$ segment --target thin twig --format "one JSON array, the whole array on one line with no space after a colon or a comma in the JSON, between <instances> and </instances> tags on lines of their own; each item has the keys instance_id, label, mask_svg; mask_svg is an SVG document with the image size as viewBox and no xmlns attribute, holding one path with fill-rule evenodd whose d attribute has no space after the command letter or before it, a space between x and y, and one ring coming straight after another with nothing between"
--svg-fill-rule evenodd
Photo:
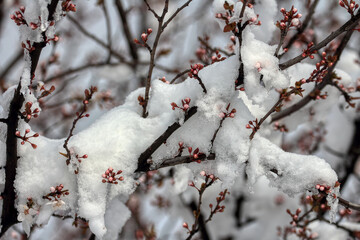
<instances>
[{"instance_id":1,"label":"thin twig","mask_svg":"<svg viewBox=\"0 0 360 240\"><path fill-rule=\"evenodd\" d=\"M293 45L293 44L298 38L305 30L308 26L315 12L316 6L318 5L319 1L320 0L315 0L312 4L309 9L309 11L305 19L302 23L301 27L297 29L297 33L291 37L287 44L286 44L285 48L290 49ZM280 58L284 55L282 54L278 57Z\"/></svg>"},{"instance_id":2,"label":"thin twig","mask_svg":"<svg viewBox=\"0 0 360 240\"><path fill-rule=\"evenodd\" d=\"M112 49L111 28L111 23L108 11L106 5L106 1L103 1L102 4L102 8L104 13L106 25L107 31L107 41L109 49ZM112 54L111 50L110 52L109 50L109 55L107 59L107 62L110 62Z\"/></svg>"},{"instance_id":3,"label":"thin twig","mask_svg":"<svg viewBox=\"0 0 360 240\"><path fill-rule=\"evenodd\" d=\"M190 72L190 69L188 69L184 71L177 74L170 82L170 84L173 84L177 79L186 74Z\"/></svg>"},{"instance_id":4,"label":"thin twig","mask_svg":"<svg viewBox=\"0 0 360 240\"><path fill-rule=\"evenodd\" d=\"M192 1L193 0L189 0L185 3L174 12L168 20L164 23L162 27L162 31L164 31L168 24L175 18L177 14L190 4Z\"/></svg>"},{"instance_id":5,"label":"thin twig","mask_svg":"<svg viewBox=\"0 0 360 240\"><path fill-rule=\"evenodd\" d=\"M136 62L138 61L138 56L135 44L132 37L127 19L126 13L122 5L121 0L116 0L115 2L121 21L122 25L126 40L127 40L128 47L133 60Z\"/></svg>"},{"instance_id":6,"label":"thin twig","mask_svg":"<svg viewBox=\"0 0 360 240\"><path fill-rule=\"evenodd\" d=\"M16 64L19 60L20 61L23 56L23 49L20 49L15 55L9 62L7 66L5 66L3 71L0 74L0 87L4 92L5 88L4 84L5 78L5 77Z\"/></svg>"},{"instance_id":7,"label":"thin twig","mask_svg":"<svg viewBox=\"0 0 360 240\"><path fill-rule=\"evenodd\" d=\"M152 74L154 68L155 62L155 56L157 48L160 38L162 32L162 28L165 16L168 12L168 8L169 0L165 0L165 2L163 10L161 17L158 18L158 27L156 36L152 47L149 51L150 51L150 63L147 77L145 87L145 96L142 115L145 119L146 118L148 114L147 110L147 106L149 99L149 95L151 82Z\"/></svg>"},{"instance_id":8,"label":"thin twig","mask_svg":"<svg viewBox=\"0 0 360 240\"><path fill-rule=\"evenodd\" d=\"M69 15L68 14L68 19L73 23L74 23L77 28L86 36L93 40L103 47L105 48L120 61L128 65L132 66L133 64L133 63L128 61L121 55L117 52L112 49L111 48L108 44L105 43L97 37L89 32L73 17Z\"/></svg>"},{"instance_id":9,"label":"thin twig","mask_svg":"<svg viewBox=\"0 0 360 240\"><path fill-rule=\"evenodd\" d=\"M85 70L89 68L94 68L106 66L117 66L123 63L114 63L100 62L98 63L92 63L86 64L82 66L75 68L70 68L53 76L51 76L44 80L44 83L47 83L53 80L62 78L68 75L69 75Z\"/></svg>"}]
</instances>

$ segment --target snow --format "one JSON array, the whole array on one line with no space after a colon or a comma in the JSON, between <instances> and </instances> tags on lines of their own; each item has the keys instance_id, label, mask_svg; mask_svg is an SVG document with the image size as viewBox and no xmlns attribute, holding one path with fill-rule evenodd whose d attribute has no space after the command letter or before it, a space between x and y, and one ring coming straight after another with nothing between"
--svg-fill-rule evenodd
<instances>
[{"instance_id":1,"label":"snow","mask_svg":"<svg viewBox=\"0 0 360 240\"><path fill-rule=\"evenodd\" d=\"M252 140L251 145L249 163L247 170L247 173L251 184L254 184L259 176L265 175L270 181L270 185L287 194L293 196L298 193L309 191L313 191L316 184L331 186L332 188L337 180L337 176L335 172L326 161L315 156L307 156L285 152L268 140L258 135Z\"/></svg>"},{"instance_id":2,"label":"snow","mask_svg":"<svg viewBox=\"0 0 360 240\"><path fill-rule=\"evenodd\" d=\"M339 189L333 187L338 178L328 162L316 156L286 152L274 143L276 138L270 135L271 129L270 117L252 139L248 139L252 131L245 127L248 122L263 117L278 99L276 89L287 88L302 78L307 78L313 69L313 65L300 63L283 72L278 68L279 60L274 55L276 47L263 41L273 34L277 5L275 0L269 0L267 5L262 1L253 9L246 8L244 20L255 18L258 10L264 26L251 26L244 31L241 53L245 76L244 83L245 91L234 90L240 64L238 55L232 56L223 61L207 66L198 73L207 90L206 95L196 79L190 77L178 84L167 84L159 80L156 74L152 78L147 118L142 118L142 108L138 103L138 96L143 96L145 89L139 88L130 93L123 104L109 111L88 127L73 136L67 145L72 152L72 160L79 169L79 174L74 174L74 164L67 166L63 144L65 139L50 139L42 136L28 140L38 146L35 150L28 141L22 146L18 140L19 159L15 184L17 199L18 219L28 235L33 224L44 225L51 221L52 214L60 212L68 216L77 215L89 221L90 230L100 239L115 239L131 215L126 203L139 184L136 172L139 155L175 121L182 125L152 154L153 166L158 166L165 159L178 155L179 142L183 142L185 147L182 156L188 155L186 147L198 148L203 154L216 153L216 159L174 167L174 185L166 182L163 189L153 190L146 198L150 199L160 193L172 198L182 193L183 203L178 199L173 201L179 205L188 203L197 196L193 189L189 190L188 182L193 180L197 184L203 181L198 172L204 171L216 175L220 179L209 192L216 194L223 188L233 188L238 195L246 193L245 168L250 190L259 194L246 196L251 199L245 215L251 217L267 216L243 231L251 232L266 222L281 209L294 206L294 202L281 193L293 197L309 191L316 193L315 184L331 186L332 193L339 195ZM298 140L303 132L311 129L312 124L325 120L329 132L324 143L338 151L346 153L353 127L337 105L340 95L335 88L326 88L330 96L327 100L310 103L303 109L283 121L292 132L288 139ZM181 208L172 205L170 212L150 208L149 201L143 201L142 208L148 209L144 215L158 223L156 227L162 237L175 235L184 220L188 221L192 215L179 217ZM38 21L37 16L41 16L41 26L35 30L21 26L22 40L41 41L41 30L51 37L55 32L55 27L49 27L47 7L48 0L29 1L25 16L28 21ZM28 88L30 81L30 59L27 53L21 83L25 101L34 103L31 109L40 108L35 97ZM104 67L98 72L98 76L121 82L133 74L127 67ZM197 113L185 123L183 110L172 110L171 103L181 104L184 98L191 98L190 107L197 106ZM6 117L15 87L11 87L1 96L0 117ZM125 179L117 184L103 183L102 175L111 167L116 172L122 170L121 176ZM62 183L69 193L56 200L43 199L52 189ZM336 70L344 86L353 86L353 81L347 70L346 62ZM5 126L0 124L0 165L5 166ZM327 200L331 207L330 220L334 220L338 202L330 194ZM223 214L219 225L229 233L235 223L225 221L228 215ZM30 125L21 120L18 129L22 133L31 128L29 135L35 134ZM221 114L236 108L235 117L224 119L220 128ZM234 16L230 21L236 21L242 6L241 2L227 1L231 4L236 4ZM224 12L222 0L213 1L214 13ZM302 124L308 120L310 107L318 113L308 125ZM287 202L279 207L273 200L279 196ZM88 155L80 164L76 163L75 154L81 156ZM228 212L235 209L235 199L230 199ZM347 132L341 143L335 137L341 133ZM60 20L61 10L58 4L55 20ZM0 174L0 187L4 186L4 170ZM208 204L216 199L206 199L203 208L208 209ZM305 84L306 93L313 89L313 84ZM301 97L293 97L290 104L296 103ZM278 216L276 222L285 222L283 216ZM35 206L27 207L29 197ZM210 232L221 235L214 226ZM212 147L211 142L218 128L217 135ZM271 223L266 231L275 231ZM270 190L267 185L276 188L279 192ZM339 126L340 121L347 127ZM139 57L146 57L145 53Z\"/></svg>"}]
</instances>

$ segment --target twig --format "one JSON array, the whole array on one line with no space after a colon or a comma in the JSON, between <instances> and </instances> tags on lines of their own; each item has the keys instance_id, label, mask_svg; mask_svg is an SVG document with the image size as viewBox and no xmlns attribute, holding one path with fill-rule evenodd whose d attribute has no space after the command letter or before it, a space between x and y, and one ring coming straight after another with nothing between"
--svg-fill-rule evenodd
<instances>
[{"instance_id":1,"label":"twig","mask_svg":"<svg viewBox=\"0 0 360 240\"><path fill-rule=\"evenodd\" d=\"M106 5L106 1L103 1L102 4L102 8L104 13L106 25L107 31L107 36L108 44L109 49L112 49L111 30L111 22L110 20L108 11ZM110 62L112 53L109 50L109 55L107 59L107 62Z\"/></svg>"},{"instance_id":2,"label":"twig","mask_svg":"<svg viewBox=\"0 0 360 240\"><path fill-rule=\"evenodd\" d=\"M290 49L293 45L293 44L298 38L305 30L310 22L315 12L315 9L319 2L319 0L315 0L312 4L309 9L309 11L305 19L302 23L301 27L299 28L298 29L296 34L292 36L286 45L285 48ZM280 58L284 55L282 54L278 57Z\"/></svg>"},{"instance_id":3,"label":"twig","mask_svg":"<svg viewBox=\"0 0 360 240\"><path fill-rule=\"evenodd\" d=\"M149 51L150 51L150 62L147 79L146 78L145 91L145 96L143 108L143 113L142 115L144 118L148 116L147 110L147 106L149 99L149 94L151 81L153 69L155 64L155 56L157 48L160 38L162 32L162 28L165 16L168 11L168 8L169 0L165 0L165 2L163 10L161 17L157 17L158 21L158 27L156 36L152 47ZM151 9L150 6L149 9Z\"/></svg>"},{"instance_id":4,"label":"twig","mask_svg":"<svg viewBox=\"0 0 360 240\"><path fill-rule=\"evenodd\" d=\"M186 74L190 72L190 69L188 69L184 71L177 74L170 82L170 84L173 84L177 79Z\"/></svg>"},{"instance_id":5,"label":"twig","mask_svg":"<svg viewBox=\"0 0 360 240\"><path fill-rule=\"evenodd\" d=\"M97 88L92 86L91 86L90 90L85 89L85 98L82 103L83 104L82 109L80 113L78 112L76 113L77 117L74 120L72 124L72 126L68 135L64 142L63 146L67 153L66 156L67 154L66 164L69 165L71 160L71 152L69 148L68 149L68 144L70 140L73 135L73 132L75 128L78 121L84 117L88 117L88 113L87 115L84 115L86 111L87 112L89 102L91 99L93 95L97 90Z\"/></svg>"},{"instance_id":6,"label":"twig","mask_svg":"<svg viewBox=\"0 0 360 240\"><path fill-rule=\"evenodd\" d=\"M222 53L228 57L232 56L235 54L233 53L229 53L222 49L218 48L214 48L209 45L203 38L199 37L198 38L198 39L200 42L202 44L213 53L217 51L221 52Z\"/></svg>"},{"instance_id":7,"label":"twig","mask_svg":"<svg viewBox=\"0 0 360 240\"><path fill-rule=\"evenodd\" d=\"M68 19L73 23L74 23L77 28L86 36L93 40L105 48L120 61L128 65L132 66L133 64L133 63L128 61L121 55L117 52L112 49L111 48L108 44L104 43L104 42L94 35L88 32L75 18L69 15L68 14Z\"/></svg>"},{"instance_id":8,"label":"twig","mask_svg":"<svg viewBox=\"0 0 360 240\"><path fill-rule=\"evenodd\" d=\"M294 88L293 90L289 91L285 96L281 96L279 99L267 113L261 118L256 127L256 128L253 129L253 131L250 136L250 140L252 140L257 131L261 128L260 127L265 120L274 112L276 111L276 110L281 104L285 98L289 96L295 92Z\"/></svg>"},{"instance_id":9,"label":"twig","mask_svg":"<svg viewBox=\"0 0 360 240\"><path fill-rule=\"evenodd\" d=\"M162 168L174 166L182 164L191 163L198 160L204 161L205 160L215 160L215 155L214 153L210 153L207 157L205 154L198 155L200 156L196 159L195 159L191 156L181 156L168 159L161 160L161 164L152 166L148 169L143 170L144 172L146 171L150 171L157 170ZM137 170L136 170L135 172L141 172Z\"/></svg>"},{"instance_id":10,"label":"twig","mask_svg":"<svg viewBox=\"0 0 360 240\"><path fill-rule=\"evenodd\" d=\"M51 76L44 80L44 83L47 83L53 80L62 78L68 75L69 75L85 70L89 68L94 68L106 66L116 66L121 64L123 63L109 63L105 61L106 62L92 63L86 64L82 66L75 68L70 68L53 76Z\"/></svg>"},{"instance_id":11,"label":"twig","mask_svg":"<svg viewBox=\"0 0 360 240\"><path fill-rule=\"evenodd\" d=\"M146 118L148 114L147 109L147 104L148 106L150 88L151 82L152 74L155 64L155 59L157 47L160 39L161 35L169 23L175 18L177 14L187 6L189 5L192 0L189 0L176 10L167 21L165 21L165 17L168 11L169 0L165 0L163 11L161 16L157 15L154 10L150 7L146 0L144 0L147 5L149 10L154 14L158 21L158 25L157 32L153 45L151 48L146 44L149 50L150 54L150 61L147 79L146 78L145 91L145 96L143 108L143 112L142 117Z\"/></svg>"},{"instance_id":12,"label":"twig","mask_svg":"<svg viewBox=\"0 0 360 240\"><path fill-rule=\"evenodd\" d=\"M185 3L174 12L168 20L164 23L162 27L162 31L164 31L168 24L175 18L177 14L190 4L192 1L193 0L189 0Z\"/></svg>"},{"instance_id":13,"label":"twig","mask_svg":"<svg viewBox=\"0 0 360 240\"><path fill-rule=\"evenodd\" d=\"M148 8L149 11L153 13L154 17L158 19L159 21L160 16L154 11L148 3L147 0L144 0L145 3Z\"/></svg>"},{"instance_id":14,"label":"twig","mask_svg":"<svg viewBox=\"0 0 360 240\"><path fill-rule=\"evenodd\" d=\"M128 21L127 20L126 13L122 5L121 0L116 0L115 2L120 18L122 23L123 29L127 42L129 50L133 60L136 62L138 61L138 56L135 44L133 41L129 27Z\"/></svg>"},{"instance_id":15,"label":"twig","mask_svg":"<svg viewBox=\"0 0 360 240\"><path fill-rule=\"evenodd\" d=\"M338 197L339 201L339 205L340 204L345 207L348 208L355 210L360 211L360 204L356 204L346 200L340 197Z\"/></svg>"},{"instance_id":16,"label":"twig","mask_svg":"<svg viewBox=\"0 0 360 240\"><path fill-rule=\"evenodd\" d=\"M352 29L354 29L358 23L360 19L360 12L358 12L358 13L343 25L338 29L334 32L333 32L327 37L324 40L310 48L309 51L312 52L316 50L316 51L327 45L330 42L341 34L345 32L353 32ZM280 64L279 67L282 71L283 70L297 63L303 61L301 60L305 59L301 54L296 57L287 61L287 62Z\"/></svg>"},{"instance_id":17,"label":"twig","mask_svg":"<svg viewBox=\"0 0 360 240\"><path fill-rule=\"evenodd\" d=\"M23 49L20 49L10 61L6 67L4 67L4 69L0 74L0 87L4 92L5 88L4 84L5 78L5 77L9 72L23 56Z\"/></svg>"}]
</instances>

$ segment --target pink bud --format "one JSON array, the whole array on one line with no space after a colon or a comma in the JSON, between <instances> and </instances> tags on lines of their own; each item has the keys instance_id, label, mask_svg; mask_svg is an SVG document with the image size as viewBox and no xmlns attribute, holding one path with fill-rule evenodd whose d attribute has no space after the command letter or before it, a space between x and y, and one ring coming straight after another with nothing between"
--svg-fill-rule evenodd
<instances>
[{"instance_id":1,"label":"pink bud","mask_svg":"<svg viewBox=\"0 0 360 240\"><path fill-rule=\"evenodd\" d=\"M106 170L105 173L107 176L109 174L109 170Z\"/></svg>"},{"instance_id":2,"label":"pink bud","mask_svg":"<svg viewBox=\"0 0 360 240\"><path fill-rule=\"evenodd\" d=\"M226 116L225 113L221 112L219 115L220 118L224 118Z\"/></svg>"},{"instance_id":3,"label":"pink bud","mask_svg":"<svg viewBox=\"0 0 360 240\"><path fill-rule=\"evenodd\" d=\"M20 136L20 131L16 131L15 134L16 136Z\"/></svg>"},{"instance_id":4,"label":"pink bud","mask_svg":"<svg viewBox=\"0 0 360 240\"><path fill-rule=\"evenodd\" d=\"M101 175L103 176L101 177L106 178L106 175L104 174Z\"/></svg>"},{"instance_id":5,"label":"pink bud","mask_svg":"<svg viewBox=\"0 0 360 240\"><path fill-rule=\"evenodd\" d=\"M235 114L234 113L230 113L229 117L232 118L234 118Z\"/></svg>"},{"instance_id":6,"label":"pink bud","mask_svg":"<svg viewBox=\"0 0 360 240\"><path fill-rule=\"evenodd\" d=\"M146 33L142 33L141 36L142 39L145 43L147 40L148 35Z\"/></svg>"},{"instance_id":7,"label":"pink bud","mask_svg":"<svg viewBox=\"0 0 360 240\"><path fill-rule=\"evenodd\" d=\"M152 32L153 31L152 28L148 28L147 31L148 34L150 35Z\"/></svg>"},{"instance_id":8,"label":"pink bud","mask_svg":"<svg viewBox=\"0 0 360 240\"><path fill-rule=\"evenodd\" d=\"M187 110L189 107L188 103L187 105L186 103L183 107L184 110Z\"/></svg>"},{"instance_id":9,"label":"pink bud","mask_svg":"<svg viewBox=\"0 0 360 240\"><path fill-rule=\"evenodd\" d=\"M195 159L199 158L198 157L198 154L194 154L193 157Z\"/></svg>"},{"instance_id":10,"label":"pink bud","mask_svg":"<svg viewBox=\"0 0 360 240\"><path fill-rule=\"evenodd\" d=\"M112 172L114 170L112 169L114 168L110 167L108 168L109 172Z\"/></svg>"},{"instance_id":11,"label":"pink bud","mask_svg":"<svg viewBox=\"0 0 360 240\"><path fill-rule=\"evenodd\" d=\"M298 11L295 7L293 10L294 15L297 11Z\"/></svg>"},{"instance_id":12,"label":"pink bud","mask_svg":"<svg viewBox=\"0 0 360 240\"><path fill-rule=\"evenodd\" d=\"M200 174L201 176L205 176L206 174L206 172L205 171L201 171Z\"/></svg>"},{"instance_id":13,"label":"pink bud","mask_svg":"<svg viewBox=\"0 0 360 240\"><path fill-rule=\"evenodd\" d=\"M246 126L247 129L250 129L251 127L248 123Z\"/></svg>"},{"instance_id":14,"label":"pink bud","mask_svg":"<svg viewBox=\"0 0 360 240\"><path fill-rule=\"evenodd\" d=\"M185 222L184 221L183 226L184 228L188 228L188 224Z\"/></svg>"},{"instance_id":15,"label":"pink bud","mask_svg":"<svg viewBox=\"0 0 360 240\"><path fill-rule=\"evenodd\" d=\"M50 192L53 192L51 193L55 192L55 188L54 187L50 187Z\"/></svg>"},{"instance_id":16,"label":"pink bud","mask_svg":"<svg viewBox=\"0 0 360 240\"><path fill-rule=\"evenodd\" d=\"M113 177L109 177L108 181L109 179L109 182L113 182Z\"/></svg>"}]
</instances>

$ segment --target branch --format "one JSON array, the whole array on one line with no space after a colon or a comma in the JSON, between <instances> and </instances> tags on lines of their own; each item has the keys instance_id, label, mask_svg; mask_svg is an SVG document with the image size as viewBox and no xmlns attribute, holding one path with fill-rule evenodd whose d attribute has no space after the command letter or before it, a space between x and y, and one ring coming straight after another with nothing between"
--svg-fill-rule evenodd
<instances>
[{"instance_id":1,"label":"branch","mask_svg":"<svg viewBox=\"0 0 360 240\"><path fill-rule=\"evenodd\" d=\"M115 2L120 18L122 23L123 29L127 42L129 50L133 60L136 62L138 61L138 56L135 44L133 41L129 27L128 21L127 20L126 13L122 5L121 0L116 0Z\"/></svg>"},{"instance_id":2,"label":"branch","mask_svg":"<svg viewBox=\"0 0 360 240\"><path fill-rule=\"evenodd\" d=\"M189 5L192 0L189 0L176 10L166 22L164 22L166 14L167 14L168 10L169 0L165 0L164 8L161 16L157 15L154 10L150 7L146 0L144 0L149 9L154 15L157 19L158 21L158 27L157 32L152 48L148 47L150 54L150 62L147 79L146 80L145 96L143 108L143 112L142 117L146 118L148 114L147 109L147 104L148 106L150 88L153 69L155 65L155 57L157 48L160 38L161 35L167 26L176 16L179 12L187 6Z\"/></svg>"},{"instance_id":3,"label":"branch","mask_svg":"<svg viewBox=\"0 0 360 240\"><path fill-rule=\"evenodd\" d=\"M65 77L65 76L69 75L85 70L89 68L94 68L106 66L116 66L121 64L123 63L109 63L105 61L106 62L92 63L88 64L75 68L70 68L61 72L56 75L48 77L47 79L42 82L47 83L53 80Z\"/></svg>"},{"instance_id":4,"label":"branch","mask_svg":"<svg viewBox=\"0 0 360 240\"><path fill-rule=\"evenodd\" d=\"M333 64L329 69L327 74L324 78L322 82L315 87L309 94L300 100L300 101L280 112L275 114L272 118L271 122L277 121L297 111L309 103L312 99L312 95L316 92L323 89L326 85L331 84L332 80L332 73L335 68L336 65L339 60L341 55L352 35L354 31L350 30L346 34L342 40L334 55L338 58L336 60ZM359 16L359 20L360 18L360 13L355 16Z\"/></svg>"},{"instance_id":5,"label":"branch","mask_svg":"<svg viewBox=\"0 0 360 240\"><path fill-rule=\"evenodd\" d=\"M107 32L107 36L109 49L112 49L111 31L111 22L110 20L108 11L106 5L106 1L103 1L102 4L102 8L104 13L106 24ZM112 53L109 50L109 55L107 59L107 62L110 62Z\"/></svg>"},{"instance_id":6,"label":"branch","mask_svg":"<svg viewBox=\"0 0 360 240\"><path fill-rule=\"evenodd\" d=\"M9 72L23 56L23 49L20 49L10 61L7 66L5 66L3 71L0 74L0 87L3 91L5 90L4 83L5 77Z\"/></svg>"},{"instance_id":7,"label":"branch","mask_svg":"<svg viewBox=\"0 0 360 240\"><path fill-rule=\"evenodd\" d=\"M138 168L134 171L137 172L142 172L147 171L152 168L151 167L151 166L148 162L148 160L155 151L174 133L177 129L181 127L180 122L176 122L169 126L166 130L166 131L153 142L150 147L149 147L142 153L138 159ZM184 123L194 115L197 111L197 107L193 107L188 110L188 111L185 116Z\"/></svg>"},{"instance_id":8,"label":"branch","mask_svg":"<svg viewBox=\"0 0 360 240\"><path fill-rule=\"evenodd\" d=\"M173 14L163 25L161 31L164 31L168 24L175 18L177 14L190 4L192 1L193 0L189 0L185 3L173 13Z\"/></svg>"},{"instance_id":9,"label":"branch","mask_svg":"<svg viewBox=\"0 0 360 240\"><path fill-rule=\"evenodd\" d=\"M358 12L358 13L343 25L338 29L334 32L333 32L327 37L324 40L310 48L309 51L312 52L316 50L316 51L327 45L330 42L341 34L345 32L353 32L352 28L353 29L354 29L358 23L360 19L360 12ZM303 61L301 60L305 59L301 54L296 57L287 61L287 62L280 64L279 67L282 71L283 70L297 63Z\"/></svg>"},{"instance_id":10,"label":"branch","mask_svg":"<svg viewBox=\"0 0 360 240\"><path fill-rule=\"evenodd\" d=\"M356 204L346 200L340 197L338 197L339 201L339 205L340 204L343 206L347 208L353 209L359 211L360 211L360 204Z\"/></svg>"},{"instance_id":11,"label":"branch","mask_svg":"<svg viewBox=\"0 0 360 240\"><path fill-rule=\"evenodd\" d=\"M163 22L166 14L167 14L168 10L168 8L169 0L165 0L165 3L163 11L161 17L157 17L158 21L158 27L157 32L152 48L149 50L150 54L150 62L147 79L146 78L145 91L145 96L142 115L145 119L148 115L147 110L147 106L149 99L149 94L151 81L153 69L155 65L155 56L157 48L157 46L159 42L162 31ZM149 9L151 9L150 6Z\"/></svg>"},{"instance_id":12,"label":"branch","mask_svg":"<svg viewBox=\"0 0 360 240\"><path fill-rule=\"evenodd\" d=\"M215 160L215 155L214 153L210 153L207 157L205 154L199 155L200 156L196 159L195 159L191 156L182 156L166 159L162 160L161 164L153 166L151 166L147 169L145 169L141 171L136 170L135 172L143 172L157 170L162 168L174 166L183 164L192 163L199 160L203 161L206 160Z\"/></svg>"},{"instance_id":13,"label":"branch","mask_svg":"<svg viewBox=\"0 0 360 240\"><path fill-rule=\"evenodd\" d=\"M190 69L188 69L184 71L177 74L170 82L170 84L173 84L177 79L186 74L190 72Z\"/></svg>"},{"instance_id":14,"label":"branch","mask_svg":"<svg viewBox=\"0 0 360 240\"><path fill-rule=\"evenodd\" d=\"M121 55L117 52L112 49L111 48L108 44L105 43L94 35L88 32L75 18L69 15L68 14L68 19L73 23L74 23L79 30L86 36L93 40L105 48L120 61L128 65L133 66L134 64L128 61Z\"/></svg>"},{"instance_id":15,"label":"branch","mask_svg":"<svg viewBox=\"0 0 360 240\"><path fill-rule=\"evenodd\" d=\"M2 226L0 234L0 238L13 224L17 223L17 211L15 208L15 204L16 196L13 184L15 180L18 157L17 146L17 139L15 132L17 131L19 118L18 112L19 112L25 100L23 95L21 92L21 79L14 93L14 97L10 104L7 126L6 150L5 187L2 194L3 200L1 222ZM47 45L46 40L45 32L42 32L44 41L37 43L36 41L32 46L36 48L30 54L31 69L29 78L33 78L42 49ZM55 10L59 0L53 0L48 6L49 15L48 17L48 21L52 21Z\"/></svg>"},{"instance_id":16,"label":"branch","mask_svg":"<svg viewBox=\"0 0 360 240\"><path fill-rule=\"evenodd\" d=\"M147 1L148 0L144 0L145 3L148 8L149 11L153 13L154 17L158 19L159 21L160 16L151 8Z\"/></svg>"}]
</instances>

